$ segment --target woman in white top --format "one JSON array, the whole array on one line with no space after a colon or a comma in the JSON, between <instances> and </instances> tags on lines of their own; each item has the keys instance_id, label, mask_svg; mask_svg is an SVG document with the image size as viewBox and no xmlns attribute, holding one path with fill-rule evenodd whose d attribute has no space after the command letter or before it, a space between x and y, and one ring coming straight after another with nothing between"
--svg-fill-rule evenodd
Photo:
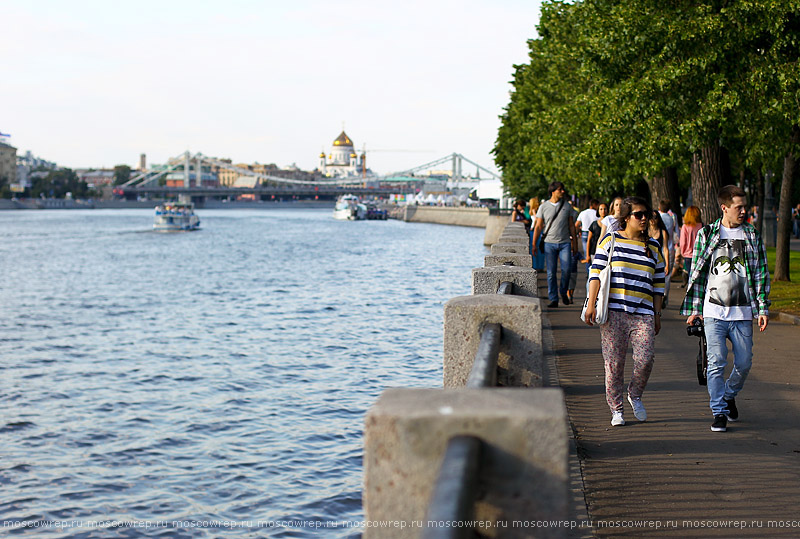
<instances>
[{"instance_id":1,"label":"woman in white top","mask_svg":"<svg viewBox=\"0 0 800 539\"><path fill-rule=\"evenodd\" d=\"M622 197L615 197L610 206L609 213L601 222L601 232L599 238L604 238L607 233L619 230L618 220L620 216L620 210L623 199Z\"/></svg>"}]
</instances>

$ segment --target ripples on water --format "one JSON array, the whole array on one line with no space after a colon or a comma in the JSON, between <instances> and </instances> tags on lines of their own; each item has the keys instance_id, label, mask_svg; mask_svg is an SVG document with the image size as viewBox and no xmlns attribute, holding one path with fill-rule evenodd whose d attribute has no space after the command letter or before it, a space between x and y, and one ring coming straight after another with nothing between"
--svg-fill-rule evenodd
<instances>
[{"instance_id":1,"label":"ripples on water","mask_svg":"<svg viewBox=\"0 0 800 539\"><path fill-rule=\"evenodd\" d=\"M365 412L386 386L440 387L443 302L470 293L470 268L483 266L483 229L404 223L333 221L330 210L199 211L204 228L197 233L159 234L150 231L152 212L139 210L0 212L0 521L70 521L106 520L361 521L362 424ZM188 537L230 535L261 537L356 536L357 530L164 528L147 532L151 536ZM75 537L136 537L143 529L44 529L16 530L21 534Z\"/></svg>"}]
</instances>

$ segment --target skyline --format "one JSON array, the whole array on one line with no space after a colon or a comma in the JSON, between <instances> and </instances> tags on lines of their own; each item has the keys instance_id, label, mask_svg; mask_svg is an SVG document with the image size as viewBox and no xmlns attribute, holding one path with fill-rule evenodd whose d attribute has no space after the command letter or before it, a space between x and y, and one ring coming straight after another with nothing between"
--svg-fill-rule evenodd
<instances>
[{"instance_id":1,"label":"skyline","mask_svg":"<svg viewBox=\"0 0 800 539\"><path fill-rule=\"evenodd\" d=\"M500 124L499 115L508 103L514 64L527 62L527 40L536 37L540 1L505 0L495 5L441 0L405 2L402 6L381 2L364 5L354 0L333 3L308 0L291 4L235 0L223 4L143 1L111 4L90 0L64 4L53 0L35 0L22 5L0 5L0 18L12 23L0 47L3 73L11 73L0 92L7 113L0 117L0 132L11 134L8 144L69 168L110 168L121 163L137 167L140 153L146 153L148 163L160 163L187 150L245 163L272 163L312 170L318 166L320 150L327 152L343 127L359 151L366 145L368 167L383 173L406 169L457 152L495 171L490 153Z\"/></svg>"}]
</instances>

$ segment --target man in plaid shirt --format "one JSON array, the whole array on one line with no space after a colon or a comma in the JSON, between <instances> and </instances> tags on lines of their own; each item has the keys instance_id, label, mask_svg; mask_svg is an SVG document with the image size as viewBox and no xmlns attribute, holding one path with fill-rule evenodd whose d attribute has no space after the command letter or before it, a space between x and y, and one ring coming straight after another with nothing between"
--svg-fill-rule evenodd
<instances>
[{"instance_id":1,"label":"man in plaid shirt","mask_svg":"<svg viewBox=\"0 0 800 539\"><path fill-rule=\"evenodd\" d=\"M752 364L752 346L753 318L757 316L760 331L765 331L768 324L770 281L765 249L759 233L746 220L746 193L737 186L728 185L719 189L718 198L723 214L722 218L700 230L696 240L686 296L680 310L681 314L688 316L687 324L691 325L698 319L704 322L707 343L708 365L707 376L710 405L714 419L711 430L717 432L727 431L727 421L737 421L739 416L734 399L743 386ZM728 351L726 339L731 341L734 354L734 365L728 380L724 379Z\"/></svg>"}]
</instances>

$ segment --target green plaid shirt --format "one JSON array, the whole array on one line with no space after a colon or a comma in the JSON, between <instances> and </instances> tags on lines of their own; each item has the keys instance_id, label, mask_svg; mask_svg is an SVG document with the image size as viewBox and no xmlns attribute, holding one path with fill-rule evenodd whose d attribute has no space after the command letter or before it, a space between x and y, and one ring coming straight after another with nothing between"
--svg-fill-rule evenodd
<instances>
[{"instance_id":1,"label":"green plaid shirt","mask_svg":"<svg viewBox=\"0 0 800 539\"><path fill-rule=\"evenodd\" d=\"M686 295L680 310L681 315L703 315L703 305L706 292L710 259L720 240L721 218L713 223L702 228L698 233L695 244L691 270L686 290ZM751 300L751 306L754 317L761 315L768 316L768 308L771 303L768 298L770 291L770 279L765 248L759 234L751 224L745 222L741 225L745 235L745 252L746 268Z\"/></svg>"}]
</instances>

